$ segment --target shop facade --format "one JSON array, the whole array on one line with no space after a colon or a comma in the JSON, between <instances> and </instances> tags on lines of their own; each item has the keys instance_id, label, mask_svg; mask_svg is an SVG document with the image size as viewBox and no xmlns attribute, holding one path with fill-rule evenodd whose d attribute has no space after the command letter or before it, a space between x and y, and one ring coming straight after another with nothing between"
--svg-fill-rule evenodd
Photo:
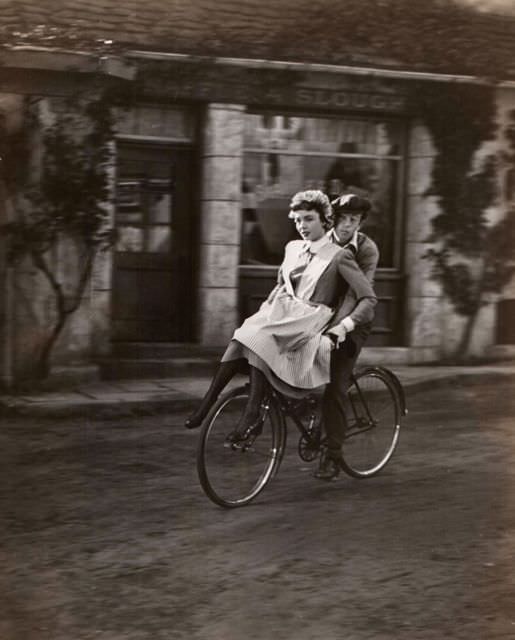
<instances>
[{"instance_id":1,"label":"shop facade","mask_svg":"<svg viewBox=\"0 0 515 640\"><path fill-rule=\"evenodd\" d=\"M194 58L179 55L134 53L126 58L136 70L135 103L117 114L112 171L112 223L117 229L116 246L97 260L87 297L56 347L57 363L97 361L134 344L223 347L242 318L255 311L274 284L285 243L296 235L287 214L290 196L300 189L321 188L333 197L350 188L367 193L374 205L364 230L378 243L381 256L375 284L379 300L374 328L367 347L375 362L418 363L438 361L453 351L465 320L455 314L432 274L427 258L432 217L438 213L437 196L428 194L435 151L431 136L409 102L410 82L421 79L415 74L322 65ZM513 297L508 291L483 309L471 341L473 354L486 356L501 343L515 342L505 318ZM18 361L26 359L24 333L34 320L23 314L21 302L12 300L2 318L4 379L12 378ZM515 89L507 86L498 90L499 138L494 144L499 157L505 148L502 123L515 105ZM445 76L425 76L424 82L446 81ZM12 273L9 296L16 296ZM500 183L501 200L510 196ZM448 82L465 80L448 76ZM507 179L501 169L499 181Z\"/></svg>"},{"instance_id":2,"label":"shop facade","mask_svg":"<svg viewBox=\"0 0 515 640\"><path fill-rule=\"evenodd\" d=\"M409 104L410 79L391 73L364 73L318 65L256 65L220 61L206 66L180 56L165 56L166 60L143 62L143 92L148 103L120 126L117 142L120 168L127 145L140 145L141 158L156 144L172 158L182 149L189 159L182 161L182 176L173 168L176 194L170 194L172 245L162 244L176 259L177 292L189 291L185 298L172 294L174 319L164 340L220 347L227 343L239 321L257 309L274 284L285 243L296 235L287 214L290 195L303 188L319 188L334 196L350 188L368 193L374 205L365 230L379 244L381 256L375 284L379 300L374 329L368 343L375 359L408 363L434 362L453 352L464 320L455 314L432 275L430 262L424 256L430 246L431 219L438 211L435 196L428 195L435 149L429 133ZM498 299L483 310L472 339L472 352L483 356L499 341ZM121 244L115 253L113 341L161 340L156 333L115 329L125 323L117 317L118 265L129 257ZM499 119L504 119L513 95L508 88L499 99ZM132 231L118 205L116 216L122 237ZM146 313L150 308L139 300L135 307ZM148 317L140 322L148 329L154 322ZM131 175L120 178L131 185ZM127 189L119 181L117 192ZM148 162L135 164L149 168Z\"/></svg>"}]
</instances>

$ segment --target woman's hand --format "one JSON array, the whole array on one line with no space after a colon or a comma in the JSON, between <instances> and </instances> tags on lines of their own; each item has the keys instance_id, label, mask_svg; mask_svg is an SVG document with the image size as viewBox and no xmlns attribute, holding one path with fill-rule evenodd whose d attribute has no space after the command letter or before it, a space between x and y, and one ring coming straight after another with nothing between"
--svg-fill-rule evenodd
<instances>
[{"instance_id":1,"label":"woman's hand","mask_svg":"<svg viewBox=\"0 0 515 640\"><path fill-rule=\"evenodd\" d=\"M341 343L345 341L347 333L353 331L355 327L355 324L353 320L350 316L347 316L340 322L336 325L329 328L326 333L333 341L335 348L339 347Z\"/></svg>"},{"instance_id":2,"label":"woman's hand","mask_svg":"<svg viewBox=\"0 0 515 640\"><path fill-rule=\"evenodd\" d=\"M343 341L344 343L346 336L346 331L343 325L338 325L327 330L326 334L332 341L334 345L334 348L338 348Z\"/></svg>"}]
</instances>

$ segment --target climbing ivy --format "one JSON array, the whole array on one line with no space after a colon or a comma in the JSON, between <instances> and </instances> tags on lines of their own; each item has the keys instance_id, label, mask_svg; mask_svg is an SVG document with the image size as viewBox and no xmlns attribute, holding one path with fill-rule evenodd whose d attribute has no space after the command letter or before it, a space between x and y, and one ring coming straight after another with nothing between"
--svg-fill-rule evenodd
<instances>
[{"instance_id":1,"label":"climbing ivy","mask_svg":"<svg viewBox=\"0 0 515 640\"><path fill-rule=\"evenodd\" d=\"M2 178L4 183L17 192L14 200L16 212L15 218L2 226L2 233L8 242L7 260L14 266L27 258L46 280L53 295L55 313L53 323L33 359L32 369L22 375L36 379L44 378L49 374L51 352L68 319L81 305L97 254L111 246L114 239L114 231L109 225L108 203L110 198L108 168L111 161L109 143L113 138L114 108L120 106L118 96L106 90L97 93L89 92L69 99L53 110L53 120L39 118L38 99L31 99L31 117L27 117L24 127L6 148ZM40 137L42 150L40 166L29 177L16 175L15 165L34 132ZM66 274L55 257L57 248L64 242L75 248L76 266L68 268Z\"/></svg>"},{"instance_id":2,"label":"climbing ivy","mask_svg":"<svg viewBox=\"0 0 515 640\"><path fill-rule=\"evenodd\" d=\"M494 138L497 129L494 87L485 85L431 83L425 86L416 86L413 95L413 107L430 131L436 151L431 178L431 185L426 195L435 195L441 211L432 219L432 232L428 240L434 244L424 256L432 261L432 276L441 283L444 293L451 302L456 313L467 319L454 356L458 361L466 358L473 329L480 309L488 303L492 294L499 294L515 271L513 256L513 245L509 241L515 228L515 215L511 209L497 222L488 221L487 212L498 196L498 182L497 178L498 158L492 154L479 158L477 153L484 143ZM513 137L515 129L511 124L512 148L515 152Z\"/></svg>"}]
</instances>

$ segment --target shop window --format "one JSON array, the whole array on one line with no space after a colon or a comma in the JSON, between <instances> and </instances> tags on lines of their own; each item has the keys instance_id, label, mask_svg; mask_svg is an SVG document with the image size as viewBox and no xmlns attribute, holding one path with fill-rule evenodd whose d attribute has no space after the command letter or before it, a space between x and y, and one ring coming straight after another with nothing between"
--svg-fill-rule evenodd
<instances>
[{"instance_id":1,"label":"shop window","mask_svg":"<svg viewBox=\"0 0 515 640\"><path fill-rule=\"evenodd\" d=\"M242 184L243 232L241 264L276 265L281 262L285 242L297 237L295 230L287 215L290 198L297 190L314 188L323 190L332 198L350 190L366 194L373 201L373 209L367 221L366 231L379 244L381 256L380 267L399 268L399 245L400 240L399 217L402 189L404 138L404 125L397 120L382 119L301 117L269 113L265 114L245 114L243 177Z\"/></svg>"},{"instance_id":2,"label":"shop window","mask_svg":"<svg viewBox=\"0 0 515 640\"><path fill-rule=\"evenodd\" d=\"M158 105L139 105L131 109L119 110L116 115L116 129L117 135L123 137L138 136L143 137L168 138L178 141L191 142L194 137L195 118L193 112L184 109Z\"/></svg>"}]
</instances>

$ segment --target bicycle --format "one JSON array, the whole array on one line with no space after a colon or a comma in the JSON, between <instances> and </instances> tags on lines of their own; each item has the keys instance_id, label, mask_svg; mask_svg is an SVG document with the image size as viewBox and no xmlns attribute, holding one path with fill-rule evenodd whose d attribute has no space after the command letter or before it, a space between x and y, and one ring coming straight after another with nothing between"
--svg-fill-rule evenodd
<instances>
[{"instance_id":1,"label":"bicycle","mask_svg":"<svg viewBox=\"0 0 515 640\"><path fill-rule=\"evenodd\" d=\"M245 506L258 496L278 472L285 452L287 440L287 418L291 419L299 431L298 454L303 461L312 462L325 453L325 448L319 400L312 393L301 400L293 400L284 396L268 385L261 407L261 415L257 427L242 434L235 433L235 429L248 401L249 383L223 393L211 409L202 426L197 451L197 469L200 482L205 493L215 504L229 508ZM391 458L398 443L402 416L407 414L404 391L400 382L393 372L384 367L368 366L356 371L352 376L348 394L347 428L343 449L343 470L350 476L361 479L374 476L382 470Z\"/></svg>"}]
</instances>

